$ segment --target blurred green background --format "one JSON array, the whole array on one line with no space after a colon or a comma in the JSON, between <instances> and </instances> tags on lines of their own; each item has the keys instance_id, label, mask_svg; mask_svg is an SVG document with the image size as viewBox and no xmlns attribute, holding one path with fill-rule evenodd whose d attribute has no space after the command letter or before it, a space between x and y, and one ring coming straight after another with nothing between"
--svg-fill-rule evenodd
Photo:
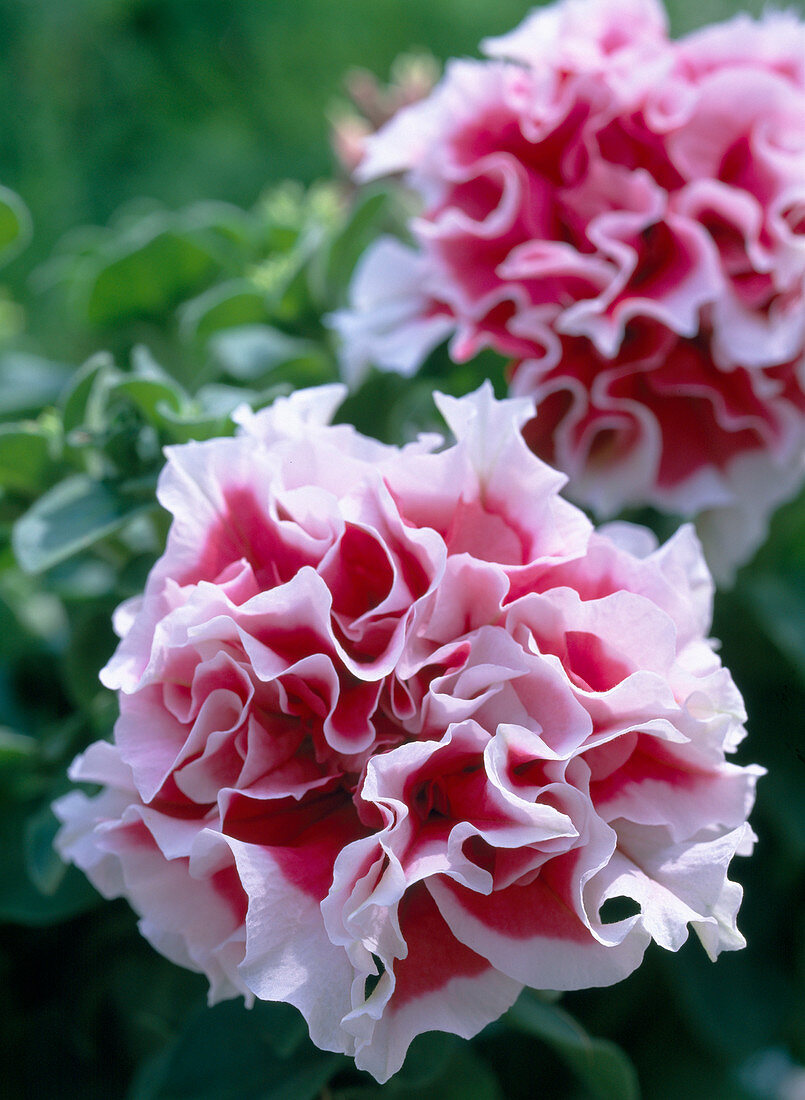
<instances>
[{"instance_id":1,"label":"blurred green background","mask_svg":"<svg viewBox=\"0 0 805 1100\"><path fill-rule=\"evenodd\" d=\"M0 183L21 194L33 217L32 240L0 271L0 930L0 1092L11 1099L302 1100L306 1097L474 1100L625 1100L634 1095L630 1066L608 1042L619 1043L636 1066L645 1100L803 1100L797 1065L805 1062L805 566L805 500L781 509L768 544L717 602L714 632L748 704L750 737L739 758L768 766L753 822L761 838L756 857L735 867L748 889L740 923L750 947L711 966L696 942L673 956L651 949L641 970L616 988L568 995L561 1003L600 1044L558 1014L515 1027L494 1026L470 1047L452 1039L420 1042L399 1080L380 1091L343 1061L318 1057L283 1007L204 1009L204 981L163 961L140 938L126 903L100 903L78 872L65 872L52 853L51 799L66 789L65 765L84 744L111 731L115 702L96 679L115 642L108 622L115 603L139 590L165 530L150 501L163 443L231 430L228 412L242 396L265 402L278 386L310 384L333 377L332 349L319 317L338 300L362 243L400 213L379 194L351 213L333 190L271 189L286 178L308 184L335 174L326 120L350 66L363 66L385 80L396 55L421 47L439 57L476 54L480 38L513 28L531 5L507 0L0 0ZM396 439L420 423L435 379L442 389L465 390L501 366L489 360L457 369L436 357L415 384L378 376L347 409L359 426ZM675 34L736 13L739 6L726 0L676 0L668 5ZM84 358L105 348L115 355L80 368Z\"/></svg>"}]
</instances>

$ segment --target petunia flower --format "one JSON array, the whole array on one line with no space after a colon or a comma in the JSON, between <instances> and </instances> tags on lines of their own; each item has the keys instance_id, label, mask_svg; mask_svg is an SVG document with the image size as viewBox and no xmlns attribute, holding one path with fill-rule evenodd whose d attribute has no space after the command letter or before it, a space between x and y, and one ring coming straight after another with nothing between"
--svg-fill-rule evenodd
<instances>
[{"instance_id":1,"label":"petunia flower","mask_svg":"<svg viewBox=\"0 0 805 1100\"><path fill-rule=\"evenodd\" d=\"M399 172L422 208L410 224L413 247L380 240L365 255L353 278L351 306L331 318L341 337L344 377L352 383L371 365L410 374L446 338L452 359L463 362L489 346L509 360L511 393L532 398L535 413L525 432L536 453L569 475L568 493L604 518L645 504L696 520L712 569L725 580L762 541L771 511L800 488L805 470L805 28L793 13L769 13L756 22L743 15L672 42L662 8L653 0L567 0L533 12L515 32L483 43L487 60L452 62L430 97L402 110L368 142L355 176L364 181Z\"/></svg>"},{"instance_id":2,"label":"petunia flower","mask_svg":"<svg viewBox=\"0 0 805 1100\"><path fill-rule=\"evenodd\" d=\"M650 940L676 951L693 928L711 957L744 944L735 922L742 890L726 877L733 854L748 854L754 838L747 821L760 768L727 762L744 735L742 700L708 639L713 586L690 526L660 548L644 529L622 524L600 531L558 493L565 479L528 450L521 431L532 410L527 399L496 402L488 385L463 399L436 397L456 441L443 447L432 434L400 449L327 422L343 392L337 386L299 392L256 414L241 410L239 436L170 448L158 499L174 515L168 541L141 598L123 605L115 620L122 641L101 677L121 703L113 741L93 744L71 767L72 779L102 785L97 795L73 791L57 801L59 852L83 869L103 895L129 898L146 938L169 959L208 976L211 1001L233 996L290 1002L302 1012L319 1047L349 1053L381 1082L398 1070L413 1036L432 1029L470 1037L509 1008L525 985L560 990L613 984L636 969ZM627 915L612 917L612 899L626 899Z\"/></svg>"}]
</instances>

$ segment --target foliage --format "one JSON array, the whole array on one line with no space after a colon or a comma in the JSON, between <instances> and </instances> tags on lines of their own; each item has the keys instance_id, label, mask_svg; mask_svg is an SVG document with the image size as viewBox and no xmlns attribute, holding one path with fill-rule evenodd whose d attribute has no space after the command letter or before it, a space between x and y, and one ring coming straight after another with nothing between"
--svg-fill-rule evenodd
<instances>
[{"instance_id":1,"label":"foliage","mask_svg":"<svg viewBox=\"0 0 805 1100\"><path fill-rule=\"evenodd\" d=\"M341 304L348 277L365 242L402 219L395 196L376 190L358 198L343 184L271 186L252 207L194 200L203 194L208 154L165 197L189 202L175 210L154 202L128 203L104 226L74 230L54 246L52 236L67 226L44 214L44 237L28 247L30 217L22 198L0 188L0 262L9 263L8 290L0 295L0 827L4 856L0 877L1 967L6 990L2 1045L6 1095L145 1100L274 1100L449 1097L471 1100L629 1097L641 1094L654 1100L770 1100L805 1056L805 748L800 727L805 701L805 497L780 510L766 546L717 600L714 633L748 704L750 736L746 756L768 766L753 821L761 839L755 859L736 869L747 887L741 925L750 946L712 966L695 943L673 957L651 950L643 968L616 988L565 995L561 1007L532 993L470 1044L437 1033L418 1038L401 1073L381 1089L345 1059L314 1050L295 1011L283 1005L204 1007L203 981L158 957L141 939L127 906L100 902L81 874L62 865L51 848L56 825L49 803L67 789L66 766L87 742L111 734L116 703L96 677L114 647L110 613L121 600L137 593L165 538L166 518L153 497L164 445L232 432L232 411L245 400L257 408L280 392L337 378L334 349L321 317ZM503 392L503 365L491 355L457 368L437 351L414 381L373 373L345 404L341 416L379 438L400 441L439 426L428 421L432 388L464 393L488 375ZM209 76L191 45L221 26L223 4L85 3L65 18L68 45L80 11L116 43L108 64L123 66L122 25L134 20L136 51L154 43L198 83ZM386 52L372 55L379 70L422 29L444 53L469 49L482 32L502 30L523 11L514 3L473 17L456 38L457 15L445 4L418 3L382 27ZM228 108L246 120L216 151L233 161L245 148L249 184L231 197L245 203L265 163L258 140L270 92L248 99L232 61L210 77ZM160 160L150 176L132 174L113 188L115 203L134 185L145 188L203 144L201 122L193 115L184 147L175 147L177 117L161 117ZM290 42L291 6L249 3L231 24L229 50L237 51L251 27ZM3 1L0 14L18 30L14 49L37 40L36 71L41 78L56 43L56 4L41 25ZM66 156L49 183L73 180L68 216L107 215L105 194L79 200L78 164ZM298 104L288 109L283 150L274 165L293 172L300 143L325 140L309 121L293 134ZM12 185L49 171L39 133L36 158L25 165L18 137L9 160ZM363 57L365 38L331 51L332 74ZM272 49L263 37L246 51L246 83L259 85L256 51ZM101 126L83 170L94 169L112 137ZM44 206L41 180L24 192L36 211ZM285 58L286 103L298 95ZM327 167L311 153L299 175ZM140 143L152 141L153 120L141 122ZM170 38L180 24L186 45L180 53ZM76 92L73 125L87 107Z\"/></svg>"}]
</instances>

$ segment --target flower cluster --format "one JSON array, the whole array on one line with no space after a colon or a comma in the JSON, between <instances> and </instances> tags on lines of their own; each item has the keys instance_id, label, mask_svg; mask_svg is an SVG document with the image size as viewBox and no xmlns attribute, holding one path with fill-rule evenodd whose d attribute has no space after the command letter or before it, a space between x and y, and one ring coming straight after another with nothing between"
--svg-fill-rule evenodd
<instances>
[{"instance_id":1,"label":"flower cluster","mask_svg":"<svg viewBox=\"0 0 805 1100\"><path fill-rule=\"evenodd\" d=\"M366 139L404 107L420 100L430 92L438 79L439 69L437 61L428 53L401 54L393 64L388 85L383 86L372 73L363 69L353 69L348 72L344 82L349 103L336 108L331 114L330 125L331 145L341 168L349 175L357 168L364 156Z\"/></svg>"},{"instance_id":2,"label":"flower cluster","mask_svg":"<svg viewBox=\"0 0 805 1100\"><path fill-rule=\"evenodd\" d=\"M532 14L516 31L483 44L489 60L453 62L430 97L399 112L368 144L357 174L362 181L401 171L424 207L411 224L415 248L385 238L366 255L354 281L351 307L333 318L342 338L345 375L354 379L369 363L411 374L433 346L449 337L452 358L465 361L487 345L511 360L511 392L532 397L538 409L525 434L536 453L569 474L571 493L604 516L647 503L669 512L702 517L700 530L713 565L725 577L761 541L769 511L801 484L805 467L805 26L792 14L768 13L759 23L742 16L675 41L669 40L663 11L655 0L566 0Z\"/></svg>"},{"instance_id":3,"label":"flower cluster","mask_svg":"<svg viewBox=\"0 0 805 1100\"><path fill-rule=\"evenodd\" d=\"M759 769L726 762L743 735L741 699L708 640L712 584L689 527L658 549L644 529L622 524L597 533L578 509L557 495L564 479L529 452L520 429L532 410L528 400L494 401L489 386L463 399L437 398L456 441L445 448L434 435L397 449L328 422L342 389L328 387L297 393L256 414L242 411L239 436L171 448L158 497L174 517L166 547L141 597L120 607L115 623L122 640L101 678L121 699L113 743L96 742L74 763L71 778L103 785L94 796L73 790L55 805L62 824L56 846L108 896L125 895L140 915L142 932L166 957L208 975L211 999L241 995L293 1003L303 1012L318 1046L347 1052L381 1081L397 1070L414 1035L434 1028L469 1037L509 1007L524 985L565 990L616 982L638 967L649 940L675 951L693 927L711 956L744 943L734 925L741 889L726 878L730 859L753 845L747 821ZM607 903L625 898L628 916Z\"/></svg>"}]
</instances>

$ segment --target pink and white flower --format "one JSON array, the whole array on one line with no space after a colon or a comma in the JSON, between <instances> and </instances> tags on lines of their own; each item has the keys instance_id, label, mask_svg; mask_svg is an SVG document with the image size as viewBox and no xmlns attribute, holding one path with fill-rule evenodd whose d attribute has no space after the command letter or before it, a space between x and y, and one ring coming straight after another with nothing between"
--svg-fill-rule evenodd
<instances>
[{"instance_id":1,"label":"pink and white flower","mask_svg":"<svg viewBox=\"0 0 805 1100\"><path fill-rule=\"evenodd\" d=\"M400 171L423 205L411 227L416 247L403 250L383 240L367 253L354 278L352 307L335 315L347 381L371 365L411 373L433 347L450 335L449 354L461 362L489 346L511 360L511 392L534 399L537 413L527 435L538 454L568 473L573 496L605 517L639 504L701 519L710 564L724 577L761 542L769 512L802 484L805 462L805 26L792 14L770 13L757 23L744 16L675 41L668 39L664 13L655 0L568 0L535 12L512 34L483 43L489 60L453 62L430 97L402 111L370 139L357 175L362 181Z\"/></svg>"},{"instance_id":2,"label":"pink and white flower","mask_svg":"<svg viewBox=\"0 0 805 1100\"><path fill-rule=\"evenodd\" d=\"M520 430L532 411L527 399L496 402L488 386L465 398L436 398L456 441L445 447L432 435L403 448L385 446L327 422L341 394L338 386L298 393L257 414L243 410L239 436L170 448L158 498L174 517L167 544L141 598L122 606L115 621L123 640L101 677L121 700L113 744L95 743L72 765L72 779L103 785L96 796L73 791L55 805L63 825L56 844L108 896L125 895L140 915L142 932L165 956L208 975L211 1000L238 995L291 1002L304 1014L317 1045L350 1054L381 1081L397 1071L413 1036L433 1028L469 1037L510 1007L524 985L561 990L612 984L636 969L650 940L676 951L692 926L711 956L744 944L734 922L742 891L726 878L731 857L753 846L747 819L759 770L726 761L744 735L742 699L708 641L712 586L695 537L687 526L662 548L641 528L620 524L597 533L579 510L558 495L564 479L530 452ZM632 898L633 915L609 920L607 901Z\"/></svg>"}]
</instances>

